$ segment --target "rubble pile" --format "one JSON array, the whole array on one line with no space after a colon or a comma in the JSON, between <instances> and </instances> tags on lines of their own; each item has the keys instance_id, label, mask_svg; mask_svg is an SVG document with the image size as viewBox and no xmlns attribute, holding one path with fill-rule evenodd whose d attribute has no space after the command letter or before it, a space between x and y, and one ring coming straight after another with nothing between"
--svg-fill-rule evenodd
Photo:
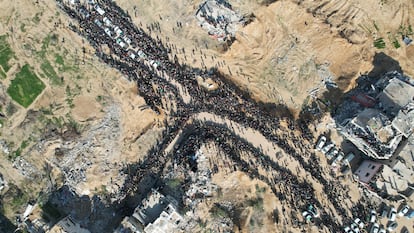
<instances>
[{"instance_id":1,"label":"rubble pile","mask_svg":"<svg viewBox=\"0 0 414 233\"><path fill-rule=\"evenodd\" d=\"M200 149L194 154L193 158L197 163L197 172L190 172L191 180L191 184L189 189L187 190L185 200L186 205L192 206L196 206L202 199L196 197L207 197L212 196L215 191L217 190L217 186L211 182L211 171L209 165L209 161Z\"/></svg>"},{"instance_id":2,"label":"rubble pile","mask_svg":"<svg viewBox=\"0 0 414 233\"><path fill-rule=\"evenodd\" d=\"M18 157L13 163L13 167L17 169L22 175L28 178L32 178L35 177L36 174L40 174L39 173L38 169L23 158L22 157Z\"/></svg>"},{"instance_id":3,"label":"rubble pile","mask_svg":"<svg viewBox=\"0 0 414 233\"><path fill-rule=\"evenodd\" d=\"M201 27L208 31L208 34L220 41L224 41L230 38L234 37L238 27L244 25L244 18L232 9L232 7L227 1L223 0L208 0L201 4L196 13L196 17L199 21Z\"/></svg>"},{"instance_id":4,"label":"rubble pile","mask_svg":"<svg viewBox=\"0 0 414 233\"><path fill-rule=\"evenodd\" d=\"M106 108L106 114L100 123L94 126L89 130L87 135L80 140L65 142L60 150L66 152L61 156L52 158L51 162L61 169L65 177L66 184L76 189L80 183L87 182L87 170L93 166L96 166L101 169L103 174L114 168L112 162L108 161L108 157L114 154L117 154L116 148L117 140L120 135L119 108L114 104Z\"/></svg>"},{"instance_id":5,"label":"rubble pile","mask_svg":"<svg viewBox=\"0 0 414 233\"><path fill-rule=\"evenodd\" d=\"M397 72L388 72L375 83L367 77L363 77L359 80L358 87L347 94L350 98L345 100L338 111L335 117L341 129L342 134L368 156L377 159L388 159L393 155L404 136L409 137L408 131L412 126L408 123L411 116L411 104L414 93L414 88L407 77ZM360 105L352 111L345 111L350 102L355 102Z\"/></svg>"}]
</instances>

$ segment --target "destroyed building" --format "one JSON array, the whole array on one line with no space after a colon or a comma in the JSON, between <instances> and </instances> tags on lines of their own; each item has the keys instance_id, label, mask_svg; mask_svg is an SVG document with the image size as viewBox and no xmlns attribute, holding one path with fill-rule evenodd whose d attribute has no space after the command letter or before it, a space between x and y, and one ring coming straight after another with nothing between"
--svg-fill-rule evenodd
<instances>
[{"instance_id":1,"label":"destroyed building","mask_svg":"<svg viewBox=\"0 0 414 233\"><path fill-rule=\"evenodd\" d=\"M177 208L177 204L176 200L169 196L165 196L156 190L152 190L147 196L135 210L132 216L124 218L120 225L114 232L117 233L138 232L153 233L163 233L172 232L177 229L179 224L182 220L182 216L178 213Z\"/></svg>"},{"instance_id":2,"label":"destroyed building","mask_svg":"<svg viewBox=\"0 0 414 233\"><path fill-rule=\"evenodd\" d=\"M90 231L86 229L81 227L80 224L75 221L69 216L67 216L54 225L47 233L90 233Z\"/></svg>"},{"instance_id":3,"label":"destroyed building","mask_svg":"<svg viewBox=\"0 0 414 233\"><path fill-rule=\"evenodd\" d=\"M383 84L385 86L383 90L378 97L380 106L384 111L384 112L393 116L397 115L400 110L408 104L413 102L414 92L414 86L410 85L410 84L403 81L398 78L392 78L387 83L387 78L383 78L377 83L377 87L382 88Z\"/></svg>"},{"instance_id":4,"label":"destroyed building","mask_svg":"<svg viewBox=\"0 0 414 233\"><path fill-rule=\"evenodd\" d=\"M237 29L245 23L243 17L233 10L231 5L227 1L223 0L208 0L201 4L195 15L199 22L201 27L208 31L208 34L214 38L220 41L224 41L235 36Z\"/></svg>"},{"instance_id":5,"label":"destroyed building","mask_svg":"<svg viewBox=\"0 0 414 233\"><path fill-rule=\"evenodd\" d=\"M372 97L375 96L376 104L370 108L365 108L360 111L354 116L343 121L339 126L341 132L347 140L351 141L355 146L369 157L376 159L389 159L395 152L403 140L405 140L412 134L414 127L414 87L411 83L407 82L407 78L397 72L391 72L383 76L375 85L371 85L373 92L368 94Z\"/></svg>"},{"instance_id":6,"label":"destroyed building","mask_svg":"<svg viewBox=\"0 0 414 233\"><path fill-rule=\"evenodd\" d=\"M402 134L398 132L392 125L390 119L377 109L367 108L361 112L354 118L343 123L342 130L342 134L360 150L367 155L376 159L388 159L393 153L402 139Z\"/></svg>"},{"instance_id":7,"label":"destroyed building","mask_svg":"<svg viewBox=\"0 0 414 233\"><path fill-rule=\"evenodd\" d=\"M414 134L411 134L408 139L404 141L400 147L397 150L395 154L391 159L387 160L380 178L376 181L376 186L380 191L382 193L388 196L397 196L401 195L407 197L407 198L411 197L414 192Z\"/></svg>"},{"instance_id":8,"label":"destroyed building","mask_svg":"<svg viewBox=\"0 0 414 233\"><path fill-rule=\"evenodd\" d=\"M387 73L374 82L366 77L362 77L358 83L358 87L350 94L350 100L342 105L341 113L338 122L340 132L345 138L351 142L372 161L365 160L354 173L360 182L371 187L383 197L410 197L414 191L414 158L413 154L414 148L414 83L411 79L395 71ZM383 169L378 169L380 163ZM349 115L343 114L347 111Z\"/></svg>"}]
</instances>

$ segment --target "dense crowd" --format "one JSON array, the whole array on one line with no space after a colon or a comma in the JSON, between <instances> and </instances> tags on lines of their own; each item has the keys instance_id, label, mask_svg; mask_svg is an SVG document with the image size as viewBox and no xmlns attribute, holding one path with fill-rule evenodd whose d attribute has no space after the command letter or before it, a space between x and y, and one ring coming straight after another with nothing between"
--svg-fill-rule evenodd
<instances>
[{"instance_id":1,"label":"dense crowd","mask_svg":"<svg viewBox=\"0 0 414 233\"><path fill-rule=\"evenodd\" d=\"M134 167L134 175L124 188L125 192L139 181L145 174L162 172L167 156L194 166L189 155L193 154L200 147L201 143L211 140L215 141L225 152L231 156L237 169L244 171L252 177L260 179L268 183L277 197L281 200L285 200L290 206L305 205L305 203L313 203L322 209L322 205L315 197L315 191L309 182L301 180L289 170L223 126L212 122L195 123L188 125L187 120L193 115L200 112L208 112L229 119L246 127L255 129L293 158L297 160L306 171L324 187L324 192L333 204L340 215L345 216L346 212L342 206L341 199L345 195L338 186L325 178L316 156L311 152L308 140L312 139L308 130L305 136L297 136L292 132L298 129L296 122L290 118L283 119L288 123L288 130L280 127L281 117L267 111L248 94L237 87L216 70L203 70L179 64L176 56L169 56L172 49L178 50L175 45L169 44L165 47L159 38L155 39L148 35L145 31L133 24L129 16L112 1L108 0L101 0L85 5L78 4L68 5L58 1L62 9L70 16L79 21L79 27L72 26L73 30L88 39L89 43L95 48L97 56L107 64L117 69L130 79L137 82L139 93L154 111L160 112L166 109L165 102L173 102L177 105L175 111L171 112L161 139L149 152L145 160ZM188 132L185 139L168 155L164 153L166 148L184 127ZM196 77L209 77L220 87L214 91L207 91L198 85ZM321 217L322 223L334 232L341 230L333 216L326 214ZM185 103L176 85L169 81L170 78L180 84L191 97L190 103ZM255 155L251 160L245 160L240 157L240 153L247 151ZM274 176L269 177L258 172L259 166L265 169ZM95 8L97 4L105 13L101 14ZM122 36L116 34L119 28L122 32ZM280 108L280 112L285 112L286 108Z\"/></svg>"}]
</instances>

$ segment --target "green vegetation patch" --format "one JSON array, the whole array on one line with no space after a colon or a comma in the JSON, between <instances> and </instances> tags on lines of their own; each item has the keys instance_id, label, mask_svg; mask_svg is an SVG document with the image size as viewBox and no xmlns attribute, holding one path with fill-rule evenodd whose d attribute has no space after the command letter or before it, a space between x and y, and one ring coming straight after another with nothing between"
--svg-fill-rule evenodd
<instances>
[{"instance_id":1,"label":"green vegetation patch","mask_svg":"<svg viewBox=\"0 0 414 233\"><path fill-rule=\"evenodd\" d=\"M33 22L37 24L41 21L40 17L44 14L41 12L37 12L39 13L36 13L34 17L32 19Z\"/></svg>"},{"instance_id":2,"label":"green vegetation patch","mask_svg":"<svg viewBox=\"0 0 414 233\"><path fill-rule=\"evenodd\" d=\"M57 65L58 69L58 71L62 71L64 72L69 71L78 72L79 70L79 69L76 65L70 64L68 64L72 62L68 61L70 62L65 62L64 57L61 55L57 53L55 55L55 64Z\"/></svg>"},{"instance_id":3,"label":"green vegetation patch","mask_svg":"<svg viewBox=\"0 0 414 233\"><path fill-rule=\"evenodd\" d=\"M217 218L224 218L229 217L229 213L228 212L225 208L220 205L216 203L209 211L212 217Z\"/></svg>"},{"instance_id":4,"label":"green vegetation patch","mask_svg":"<svg viewBox=\"0 0 414 233\"><path fill-rule=\"evenodd\" d=\"M7 35L4 35L0 36L0 64L5 72L8 72L10 68L9 61L13 56L14 58L14 53L10 47L9 43L7 41Z\"/></svg>"},{"instance_id":5,"label":"green vegetation patch","mask_svg":"<svg viewBox=\"0 0 414 233\"><path fill-rule=\"evenodd\" d=\"M386 46L385 42L383 38L379 38L374 41L374 46L379 49L384 49Z\"/></svg>"},{"instance_id":6,"label":"green vegetation patch","mask_svg":"<svg viewBox=\"0 0 414 233\"><path fill-rule=\"evenodd\" d=\"M66 65L64 63L64 60L62 56L58 54L55 54L55 63L60 65L62 66Z\"/></svg>"},{"instance_id":7,"label":"green vegetation patch","mask_svg":"<svg viewBox=\"0 0 414 233\"><path fill-rule=\"evenodd\" d=\"M37 52L37 55L42 59L46 59L46 53L48 48L51 43L52 38L52 34L51 36L50 34L46 36L42 41L42 43L41 50Z\"/></svg>"},{"instance_id":8,"label":"green vegetation patch","mask_svg":"<svg viewBox=\"0 0 414 233\"><path fill-rule=\"evenodd\" d=\"M248 206L252 206L254 209L259 210L263 210L263 198L259 197L258 197L256 198L255 198L247 200L247 204Z\"/></svg>"},{"instance_id":9,"label":"green vegetation patch","mask_svg":"<svg viewBox=\"0 0 414 233\"><path fill-rule=\"evenodd\" d=\"M0 79L5 79L7 76L5 72L4 74L4 72L1 68L0 70Z\"/></svg>"},{"instance_id":10,"label":"green vegetation patch","mask_svg":"<svg viewBox=\"0 0 414 233\"><path fill-rule=\"evenodd\" d=\"M9 183L9 189L4 195L4 200L8 200L4 203L7 204L7 207L5 205L5 208L10 208L13 212L18 209L22 207L24 205L29 201L29 197L26 192L25 192L18 188L15 184L11 183Z\"/></svg>"},{"instance_id":11,"label":"green vegetation patch","mask_svg":"<svg viewBox=\"0 0 414 233\"><path fill-rule=\"evenodd\" d=\"M182 182L178 179L168 179L166 183L168 187L170 187L172 189L176 189L180 187L181 183Z\"/></svg>"},{"instance_id":12,"label":"green vegetation patch","mask_svg":"<svg viewBox=\"0 0 414 233\"><path fill-rule=\"evenodd\" d=\"M411 25L410 24L408 25L400 25L399 29L398 30L398 34L399 34L403 36L410 36L414 34L413 30Z\"/></svg>"},{"instance_id":13,"label":"green vegetation patch","mask_svg":"<svg viewBox=\"0 0 414 233\"><path fill-rule=\"evenodd\" d=\"M62 80L58 77L58 75L48 60L45 59L42 63L40 67L43 73L50 79L52 84L55 85L60 85L62 84Z\"/></svg>"},{"instance_id":14,"label":"green vegetation patch","mask_svg":"<svg viewBox=\"0 0 414 233\"><path fill-rule=\"evenodd\" d=\"M397 39L393 38L395 39L392 41L394 48L400 48L401 46Z\"/></svg>"},{"instance_id":15,"label":"green vegetation patch","mask_svg":"<svg viewBox=\"0 0 414 233\"><path fill-rule=\"evenodd\" d=\"M15 79L12 80L10 85L7 91L11 98L24 107L28 107L44 89L45 85L36 75L28 64L25 64L22 68L18 74L17 72Z\"/></svg>"}]
</instances>

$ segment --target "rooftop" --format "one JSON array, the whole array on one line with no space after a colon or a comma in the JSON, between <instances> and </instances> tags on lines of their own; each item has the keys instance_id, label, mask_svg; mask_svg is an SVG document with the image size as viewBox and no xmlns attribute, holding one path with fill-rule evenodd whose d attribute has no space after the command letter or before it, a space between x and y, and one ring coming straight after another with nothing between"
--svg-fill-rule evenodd
<instances>
[{"instance_id":1,"label":"rooftop","mask_svg":"<svg viewBox=\"0 0 414 233\"><path fill-rule=\"evenodd\" d=\"M378 159L387 159L391 157L400 142L402 138L402 135L397 133L395 129L393 128L389 119L377 109L368 108L359 113L356 117L345 122L342 126L342 134L350 141L368 156Z\"/></svg>"},{"instance_id":2,"label":"rooftop","mask_svg":"<svg viewBox=\"0 0 414 233\"><path fill-rule=\"evenodd\" d=\"M75 222L70 216L68 216L61 220L52 227L48 232L49 233L75 233L73 232L80 233L90 233L90 231L86 229L81 227L79 223Z\"/></svg>"},{"instance_id":3,"label":"rooftop","mask_svg":"<svg viewBox=\"0 0 414 233\"><path fill-rule=\"evenodd\" d=\"M155 222L151 224L151 223L145 228L145 232L148 233L168 233L172 231L172 229L175 229L181 221L182 217L170 203L165 209L155 221Z\"/></svg>"},{"instance_id":4,"label":"rooftop","mask_svg":"<svg viewBox=\"0 0 414 233\"><path fill-rule=\"evenodd\" d=\"M363 108L353 112L353 115L348 115L348 118L340 124L342 134L360 150L370 157L377 159L390 159L393 155L404 137L406 138L410 136L414 129L414 87L410 79L397 72L391 72L386 74L377 81L374 86L369 84L371 88L363 88L359 91L368 92L373 96L377 96L379 103L369 108Z\"/></svg>"},{"instance_id":5,"label":"rooftop","mask_svg":"<svg viewBox=\"0 0 414 233\"><path fill-rule=\"evenodd\" d=\"M134 212L133 217L137 219L141 224L145 226L150 223L154 221L161 213L168 203L166 200L165 196L155 190L151 190L153 191L148 195L146 199L143 200L141 205L136 208Z\"/></svg>"},{"instance_id":6,"label":"rooftop","mask_svg":"<svg viewBox=\"0 0 414 233\"><path fill-rule=\"evenodd\" d=\"M395 128L406 137L409 137L412 133L414 129L414 102L412 102L407 105L400 111L399 111L397 115L392 122L393 127Z\"/></svg>"},{"instance_id":7,"label":"rooftop","mask_svg":"<svg viewBox=\"0 0 414 233\"><path fill-rule=\"evenodd\" d=\"M152 190L142 202L139 206L136 207L132 216L124 218L119 227L115 231L116 233L137 232L155 233L169 232L173 229L178 226L179 222L182 220L182 216L177 212L176 207L176 201L169 196L165 196L156 190Z\"/></svg>"},{"instance_id":8,"label":"rooftop","mask_svg":"<svg viewBox=\"0 0 414 233\"><path fill-rule=\"evenodd\" d=\"M414 100L414 87L407 83L397 78L393 78L389 80L387 85L384 89L379 95L378 97L386 113L389 113L395 116L401 108L405 106L409 103Z\"/></svg>"}]
</instances>

